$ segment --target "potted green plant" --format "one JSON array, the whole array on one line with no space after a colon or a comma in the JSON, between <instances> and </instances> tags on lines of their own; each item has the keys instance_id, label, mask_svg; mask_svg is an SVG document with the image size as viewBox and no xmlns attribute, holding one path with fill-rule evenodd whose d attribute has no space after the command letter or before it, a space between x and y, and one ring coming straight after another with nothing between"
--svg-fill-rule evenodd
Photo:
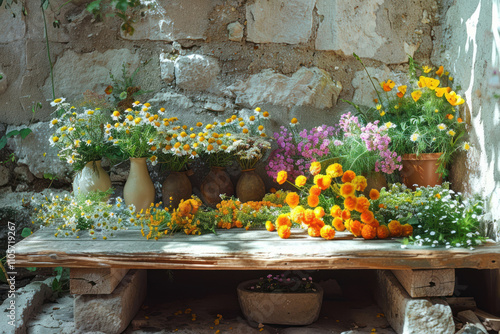
<instances>
[{"instance_id":1,"label":"potted green plant","mask_svg":"<svg viewBox=\"0 0 500 334\"><path fill-rule=\"evenodd\" d=\"M322 305L323 293L323 289L318 285L313 282L311 277L300 277L291 275L289 276L284 274L276 275L269 274L265 277L255 280L246 281L239 284L237 288L239 304L242 311L245 317L250 323L265 324L294 325L308 325L314 322L318 319Z\"/></svg>"},{"instance_id":2,"label":"potted green plant","mask_svg":"<svg viewBox=\"0 0 500 334\"><path fill-rule=\"evenodd\" d=\"M460 148L468 150L471 146L462 140L465 132L465 125L459 114L457 107L466 102L450 88L453 79L441 66L436 70L426 66L420 67L409 57L408 83L397 86L393 80L381 81L378 89L371 79L378 96L375 107L370 108L364 115L371 120L377 120L387 128L391 140L391 147L397 154L402 155L403 167L401 174L404 183L408 186L414 188L414 184L422 186L441 184L442 177L447 175L446 165L451 162L454 153ZM427 180L426 176L432 177ZM428 167L432 169L427 172Z\"/></svg>"}]
</instances>

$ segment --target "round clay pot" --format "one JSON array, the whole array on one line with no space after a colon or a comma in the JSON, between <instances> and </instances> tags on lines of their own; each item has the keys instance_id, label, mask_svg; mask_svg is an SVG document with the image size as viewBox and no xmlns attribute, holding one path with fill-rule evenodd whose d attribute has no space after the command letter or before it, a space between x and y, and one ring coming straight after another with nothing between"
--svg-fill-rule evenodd
<instances>
[{"instance_id":1,"label":"round clay pot","mask_svg":"<svg viewBox=\"0 0 500 334\"><path fill-rule=\"evenodd\" d=\"M192 185L187 175L187 171L183 171L181 172L170 172L169 176L164 180L162 187L162 193L163 203L165 207L172 210L177 208L181 200L186 200L190 198L192 194Z\"/></svg>"},{"instance_id":2,"label":"round clay pot","mask_svg":"<svg viewBox=\"0 0 500 334\"><path fill-rule=\"evenodd\" d=\"M243 170L241 175L237 182L236 191L236 195L241 202L256 201L261 201L265 194L265 185L262 179L255 171L255 169L251 169L247 170Z\"/></svg>"},{"instance_id":3,"label":"round clay pot","mask_svg":"<svg viewBox=\"0 0 500 334\"><path fill-rule=\"evenodd\" d=\"M415 190L419 186L424 186L422 187L440 185L442 182L442 174L438 174L437 171L439 164L438 160L443 153L430 153L428 154L421 154L418 156L415 154L404 154L402 157L402 163L403 167L400 174L403 182L408 188Z\"/></svg>"},{"instance_id":4,"label":"round clay pot","mask_svg":"<svg viewBox=\"0 0 500 334\"><path fill-rule=\"evenodd\" d=\"M322 304L323 294L323 290L319 285L315 285L316 291L305 293L276 293L254 292L246 288L256 284L259 280L251 280L239 284L237 288L238 298L241 310L248 321L252 323L265 324L292 325L308 325L316 321L319 316Z\"/></svg>"},{"instance_id":5,"label":"round clay pot","mask_svg":"<svg viewBox=\"0 0 500 334\"><path fill-rule=\"evenodd\" d=\"M202 183L200 187L202 198L206 205L213 207L222 201L220 195L224 194L229 197L234 195L234 187L229 175L225 170L225 168L219 167L212 167L210 171L205 178Z\"/></svg>"},{"instance_id":6,"label":"round clay pot","mask_svg":"<svg viewBox=\"0 0 500 334\"><path fill-rule=\"evenodd\" d=\"M101 166L101 160L97 161L92 161L87 163L82 170L77 172L74 179L73 184L73 191L75 195L80 194L86 194L95 191L108 191L111 187L111 181L109 176L106 172Z\"/></svg>"},{"instance_id":7,"label":"round clay pot","mask_svg":"<svg viewBox=\"0 0 500 334\"><path fill-rule=\"evenodd\" d=\"M146 158L130 158L130 172L124 187L123 194L125 202L128 205L133 204L138 212L145 210L154 202L155 196L155 189L147 168Z\"/></svg>"}]
</instances>

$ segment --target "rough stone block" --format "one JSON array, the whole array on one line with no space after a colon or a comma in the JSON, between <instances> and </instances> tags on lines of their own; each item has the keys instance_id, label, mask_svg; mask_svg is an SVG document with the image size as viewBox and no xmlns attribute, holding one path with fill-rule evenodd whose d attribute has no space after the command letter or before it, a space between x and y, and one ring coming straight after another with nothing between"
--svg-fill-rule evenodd
<instances>
[{"instance_id":1,"label":"rough stone block","mask_svg":"<svg viewBox=\"0 0 500 334\"><path fill-rule=\"evenodd\" d=\"M85 269L77 268L72 268L70 271L70 290L72 294L109 294L113 292L116 287L127 273L130 269L112 268Z\"/></svg>"},{"instance_id":2,"label":"rough stone block","mask_svg":"<svg viewBox=\"0 0 500 334\"><path fill-rule=\"evenodd\" d=\"M21 3L11 3L11 10L0 10L0 22L2 22L2 32L0 35L0 44L9 43L15 41L22 40L26 34L26 30L25 17L21 13ZM11 11L17 14L15 18L12 15Z\"/></svg>"},{"instance_id":3,"label":"rough stone block","mask_svg":"<svg viewBox=\"0 0 500 334\"><path fill-rule=\"evenodd\" d=\"M384 312L387 319L393 329L399 334L454 334L455 328L451 308L443 301L439 299L412 299L404 289L392 272L383 270L377 270L377 282L376 299Z\"/></svg>"},{"instance_id":4,"label":"rough stone block","mask_svg":"<svg viewBox=\"0 0 500 334\"><path fill-rule=\"evenodd\" d=\"M7 89L8 86L7 75L0 70L0 94L4 93Z\"/></svg>"},{"instance_id":5,"label":"rough stone block","mask_svg":"<svg viewBox=\"0 0 500 334\"><path fill-rule=\"evenodd\" d=\"M131 270L123 279L116 289L111 294L103 295L79 295L75 296L74 305L74 314L75 328L80 331L86 332L93 331L100 331L109 334L117 334L124 331L139 309L145 299L147 290L146 287L146 270Z\"/></svg>"},{"instance_id":6,"label":"rough stone block","mask_svg":"<svg viewBox=\"0 0 500 334\"><path fill-rule=\"evenodd\" d=\"M18 166L14 168L14 172L16 176L17 179L22 181L30 183L34 181L35 177L34 176L29 170L28 166L23 166Z\"/></svg>"},{"instance_id":7,"label":"rough stone block","mask_svg":"<svg viewBox=\"0 0 500 334\"><path fill-rule=\"evenodd\" d=\"M162 53L161 55L160 53L160 71L161 79L168 83L172 82L175 78L175 62L169 58L169 54Z\"/></svg>"},{"instance_id":8,"label":"rough stone block","mask_svg":"<svg viewBox=\"0 0 500 334\"><path fill-rule=\"evenodd\" d=\"M10 173L8 168L4 166L0 165L0 186L3 186L9 183Z\"/></svg>"},{"instance_id":9,"label":"rough stone block","mask_svg":"<svg viewBox=\"0 0 500 334\"><path fill-rule=\"evenodd\" d=\"M208 27L209 19L209 15L213 7L213 1L197 0L174 0L170 1L160 1L156 3L157 7L151 12L147 12L145 16L133 25L135 30L132 35L126 35L121 30L122 38L130 40L161 40L169 42L182 39L190 39L194 40L201 39L206 40L205 33Z\"/></svg>"},{"instance_id":10,"label":"rough stone block","mask_svg":"<svg viewBox=\"0 0 500 334\"><path fill-rule=\"evenodd\" d=\"M258 0L247 4L246 8L247 30L247 40L257 43L282 43L293 44L306 43L309 39L311 35L313 20L312 14L316 0L277 0L273 1L263 0Z\"/></svg>"},{"instance_id":11,"label":"rough stone block","mask_svg":"<svg viewBox=\"0 0 500 334\"><path fill-rule=\"evenodd\" d=\"M232 41L236 41L238 42L242 40L243 36L244 27L241 23L237 22L231 22L233 23L228 24L227 28L228 32L228 39Z\"/></svg>"},{"instance_id":12,"label":"rough stone block","mask_svg":"<svg viewBox=\"0 0 500 334\"><path fill-rule=\"evenodd\" d=\"M196 54L192 54L190 55L178 57L175 62L175 74L176 84L179 88L191 91L200 91L208 89L216 82L216 78L220 71L220 70L217 60L214 58Z\"/></svg>"},{"instance_id":13,"label":"rough stone block","mask_svg":"<svg viewBox=\"0 0 500 334\"><path fill-rule=\"evenodd\" d=\"M310 106L320 109L329 108L335 105L339 94L342 89L340 82L333 81L329 74L325 71L315 67L311 68L302 67L290 77L280 74L268 69L251 76L246 81L242 81L228 88L237 95L236 103L242 105L252 108L264 104L271 104L291 108L295 106Z\"/></svg>"}]
</instances>

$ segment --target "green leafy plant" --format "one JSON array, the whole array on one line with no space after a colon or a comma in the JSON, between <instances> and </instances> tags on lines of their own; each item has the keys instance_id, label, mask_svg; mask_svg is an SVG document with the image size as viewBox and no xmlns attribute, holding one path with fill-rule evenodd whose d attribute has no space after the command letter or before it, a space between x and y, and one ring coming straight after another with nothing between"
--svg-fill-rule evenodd
<instances>
[{"instance_id":1,"label":"green leafy plant","mask_svg":"<svg viewBox=\"0 0 500 334\"><path fill-rule=\"evenodd\" d=\"M105 90L105 93L113 96L118 109L123 110L131 107L137 96L150 92L151 91L145 91L135 84L135 77L144 66L146 66L149 61L146 62L137 67L131 74L129 74L130 66L128 63L122 63L122 69L121 78L116 78L110 71L109 75L113 85L109 85Z\"/></svg>"},{"instance_id":2,"label":"green leafy plant","mask_svg":"<svg viewBox=\"0 0 500 334\"><path fill-rule=\"evenodd\" d=\"M55 292L59 293L69 291L70 283L70 272L69 268L63 267L58 267L54 268L56 275L56 276L52 283L52 290Z\"/></svg>"},{"instance_id":3,"label":"green leafy plant","mask_svg":"<svg viewBox=\"0 0 500 334\"><path fill-rule=\"evenodd\" d=\"M32 131L31 129L27 128L22 128L24 129L17 130L13 130L9 132L5 135L0 138L0 150L4 148L6 146L8 138L10 138L19 135L21 138L22 139L26 138Z\"/></svg>"}]
</instances>

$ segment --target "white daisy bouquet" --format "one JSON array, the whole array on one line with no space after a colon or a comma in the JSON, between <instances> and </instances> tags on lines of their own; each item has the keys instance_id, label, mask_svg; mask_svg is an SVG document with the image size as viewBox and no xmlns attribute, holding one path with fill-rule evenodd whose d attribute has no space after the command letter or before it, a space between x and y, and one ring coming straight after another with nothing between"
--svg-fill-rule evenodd
<instances>
[{"instance_id":1,"label":"white daisy bouquet","mask_svg":"<svg viewBox=\"0 0 500 334\"><path fill-rule=\"evenodd\" d=\"M53 133L49 139L51 146L56 146L59 150L59 157L63 160L72 165L74 170L81 170L88 162L100 160L108 155L112 148L112 142L108 140L105 135L105 126L111 119L108 111L99 109L76 108L65 102L65 98L58 98L50 104L56 108L55 112L58 117L52 119L49 126L54 129Z\"/></svg>"}]
</instances>

